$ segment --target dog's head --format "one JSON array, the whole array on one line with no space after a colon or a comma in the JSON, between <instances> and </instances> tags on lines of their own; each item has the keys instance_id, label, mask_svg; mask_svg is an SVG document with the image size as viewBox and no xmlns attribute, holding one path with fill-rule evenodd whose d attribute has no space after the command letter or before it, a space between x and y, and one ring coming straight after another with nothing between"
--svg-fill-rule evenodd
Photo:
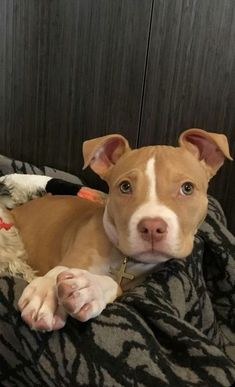
<instances>
[{"instance_id":1,"label":"dog's head","mask_svg":"<svg viewBox=\"0 0 235 387\"><path fill-rule=\"evenodd\" d=\"M90 166L96 173L109 184L109 192L104 217L104 225L106 232L111 240L122 253L143 262L153 263L165 260L170 257L181 258L185 257L192 251L194 236L199 226L204 219L207 211L207 194L208 182L221 166L225 158L232 159L230 155L226 136L221 134L209 133L199 129L190 129L183 132L179 139L179 147L163 146L150 146L131 150L127 140L122 136L117 134L86 141L83 146L84 167Z\"/></svg>"}]
</instances>

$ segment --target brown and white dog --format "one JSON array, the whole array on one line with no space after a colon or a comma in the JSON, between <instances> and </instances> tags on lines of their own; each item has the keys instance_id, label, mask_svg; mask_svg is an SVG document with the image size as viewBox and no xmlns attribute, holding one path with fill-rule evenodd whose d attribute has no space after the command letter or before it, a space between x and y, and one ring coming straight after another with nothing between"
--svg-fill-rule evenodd
<instances>
[{"instance_id":1,"label":"brown and white dog","mask_svg":"<svg viewBox=\"0 0 235 387\"><path fill-rule=\"evenodd\" d=\"M19 301L22 317L31 328L46 330L58 329L64 326L68 314L81 321L85 321L100 314L107 304L114 301L124 290L132 286L147 273L154 270L158 264L172 258L185 258L191 253L195 235L207 212L207 194L208 182L221 166L226 158L231 159L226 137L221 134L209 133L199 129L189 129L182 133L179 139L179 147L163 146L151 146L131 150L127 140L122 136L117 134L86 141L83 147L85 167L90 166L109 186L109 192L105 205L70 196L47 196L30 201L12 210L11 215L23 241L28 258L27 263L40 274L25 289Z\"/></svg>"}]
</instances>

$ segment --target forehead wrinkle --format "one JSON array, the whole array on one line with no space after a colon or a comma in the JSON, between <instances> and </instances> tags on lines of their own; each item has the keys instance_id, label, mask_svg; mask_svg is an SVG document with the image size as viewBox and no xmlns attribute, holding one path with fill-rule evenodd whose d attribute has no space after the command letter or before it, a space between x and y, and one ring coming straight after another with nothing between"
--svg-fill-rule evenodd
<instances>
[{"instance_id":1,"label":"forehead wrinkle","mask_svg":"<svg viewBox=\"0 0 235 387\"><path fill-rule=\"evenodd\" d=\"M139 173L140 172L138 168L133 168L131 169L126 171L120 175L116 178L114 179L113 184L115 185L119 182L123 180L125 177L126 179L131 178L129 179L137 177Z\"/></svg>"},{"instance_id":2,"label":"forehead wrinkle","mask_svg":"<svg viewBox=\"0 0 235 387\"><path fill-rule=\"evenodd\" d=\"M183 150L180 148L167 148L167 152L157 152L156 155L155 167L158 172L158 196L162 190L162 187L168 187L182 183L188 181L192 182L197 188L206 190L207 184L207 178L205 173L203 169L197 159L188 152Z\"/></svg>"}]
</instances>

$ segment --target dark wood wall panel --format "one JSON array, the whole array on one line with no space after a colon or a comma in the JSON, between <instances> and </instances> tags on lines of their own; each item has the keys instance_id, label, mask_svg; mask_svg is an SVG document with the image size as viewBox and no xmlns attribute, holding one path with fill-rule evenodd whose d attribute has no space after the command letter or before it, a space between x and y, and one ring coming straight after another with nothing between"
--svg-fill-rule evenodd
<instances>
[{"instance_id":1,"label":"dark wood wall panel","mask_svg":"<svg viewBox=\"0 0 235 387\"><path fill-rule=\"evenodd\" d=\"M27 160L37 164L42 163L77 172L81 170L81 145L84 139L90 138L112 132L131 133L131 143L135 144L137 139L143 87L152 4L152 0L49 0L0 0L0 60L1 64L0 77L0 152L10 156Z\"/></svg>"},{"instance_id":2,"label":"dark wood wall panel","mask_svg":"<svg viewBox=\"0 0 235 387\"><path fill-rule=\"evenodd\" d=\"M0 153L39 164L45 164L77 173L82 169L81 146L84 139L115 132L122 133L130 139L131 145L161 143L175 144L179 133L183 128L196 127L227 133L233 154L235 156L235 0L36 0L0 0ZM235 163L227 163L212 183L211 192L220 199L229 218L229 226L235 233Z\"/></svg>"},{"instance_id":3,"label":"dark wood wall panel","mask_svg":"<svg viewBox=\"0 0 235 387\"><path fill-rule=\"evenodd\" d=\"M155 0L152 20L143 104L143 111L139 141L139 145L154 143L176 144L179 132L186 128L195 127L203 128L209 131L223 132L228 136L233 156L235 156L235 2L231 0ZM219 174L212 182L210 191L221 201L229 220L229 227L235 232L235 163L227 162Z\"/></svg>"}]
</instances>

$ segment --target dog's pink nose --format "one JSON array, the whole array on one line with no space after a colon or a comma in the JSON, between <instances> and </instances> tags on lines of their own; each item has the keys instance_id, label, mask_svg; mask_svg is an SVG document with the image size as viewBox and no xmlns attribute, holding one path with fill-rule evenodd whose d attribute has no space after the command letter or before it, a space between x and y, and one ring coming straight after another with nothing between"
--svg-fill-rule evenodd
<instances>
[{"instance_id":1,"label":"dog's pink nose","mask_svg":"<svg viewBox=\"0 0 235 387\"><path fill-rule=\"evenodd\" d=\"M139 223L137 227L138 230L142 238L143 239L147 241L156 241L156 242L160 241L166 236L167 230L167 223L161 218L143 218Z\"/></svg>"}]
</instances>

